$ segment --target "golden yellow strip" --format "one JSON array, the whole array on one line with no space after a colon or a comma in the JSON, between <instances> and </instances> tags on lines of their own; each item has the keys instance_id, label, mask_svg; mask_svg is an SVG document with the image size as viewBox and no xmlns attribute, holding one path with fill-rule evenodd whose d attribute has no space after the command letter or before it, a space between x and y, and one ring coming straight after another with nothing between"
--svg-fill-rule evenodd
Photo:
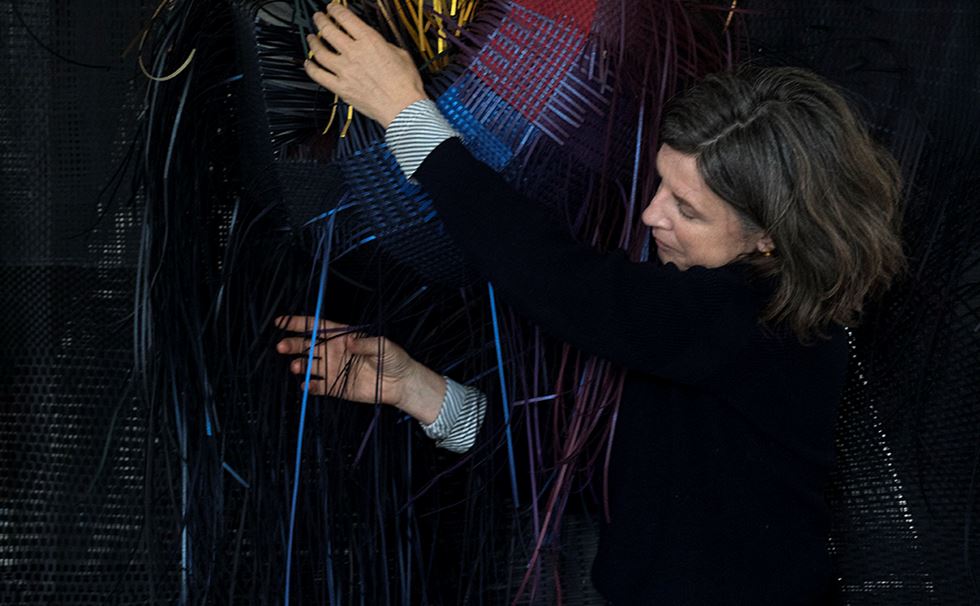
<instances>
[{"instance_id":1,"label":"golden yellow strip","mask_svg":"<svg viewBox=\"0 0 980 606\"><path fill-rule=\"evenodd\" d=\"M469 22L472 12L477 3L469 3L464 10L459 22L461 26Z\"/></svg>"},{"instance_id":2,"label":"golden yellow strip","mask_svg":"<svg viewBox=\"0 0 980 606\"><path fill-rule=\"evenodd\" d=\"M421 49L421 42L425 40L424 38L423 23L423 4L424 0L419 0L418 4L417 19L417 33Z\"/></svg>"},{"instance_id":3,"label":"golden yellow strip","mask_svg":"<svg viewBox=\"0 0 980 606\"><path fill-rule=\"evenodd\" d=\"M442 0L433 0L433 7L434 13L437 15L434 19L436 25L437 47L437 54L441 54L444 47L444 40L442 36L443 24L441 16L443 9L443 5Z\"/></svg>"},{"instance_id":4,"label":"golden yellow strip","mask_svg":"<svg viewBox=\"0 0 980 606\"><path fill-rule=\"evenodd\" d=\"M726 20L723 27L723 32L727 31L737 6L737 0L732 0L727 16Z\"/></svg>"},{"instance_id":5,"label":"golden yellow strip","mask_svg":"<svg viewBox=\"0 0 980 606\"><path fill-rule=\"evenodd\" d=\"M406 14L403 8L400 0L395 0L394 5L398 12L398 16L403 25L404 25L407 32L411 32L413 24ZM416 46L418 49L418 44L416 40Z\"/></svg>"},{"instance_id":6,"label":"golden yellow strip","mask_svg":"<svg viewBox=\"0 0 980 606\"><path fill-rule=\"evenodd\" d=\"M326 126L321 134L326 134L332 125L336 117L337 109L338 95L334 94L334 101L332 105L330 117Z\"/></svg>"},{"instance_id":7,"label":"golden yellow strip","mask_svg":"<svg viewBox=\"0 0 980 606\"><path fill-rule=\"evenodd\" d=\"M383 17L394 35L398 38L400 44L404 45L404 41L402 40L397 28L390 15L388 10L386 9L384 0L379 0L378 5Z\"/></svg>"},{"instance_id":8,"label":"golden yellow strip","mask_svg":"<svg viewBox=\"0 0 980 606\"><path fill-rule=\"evenodd\" d=\"M347 120L340 134L341 139L347 136L346 135L351 124L353 119L353 113L354 109L353 106L348 106Z\"/></svg>"},{"instance_id":9,"label":"golden yellow strip","mask_svg":"<svg viewBox=\"0 0 980 606\"><path fill-rule=\"evenodd\" d=\"M138 47L138 65L143 74L149 79L160 82L166 81L174 78L184 71L188 67L192 61L196 52L196 47L192 49L187 57L180 67L170 74L165 76L157 76L150 74L143 61L142 56L142 49L153 22L166 4L166 0L162 0L155 10L142 34Z\"/></svg>"}]
</instances>

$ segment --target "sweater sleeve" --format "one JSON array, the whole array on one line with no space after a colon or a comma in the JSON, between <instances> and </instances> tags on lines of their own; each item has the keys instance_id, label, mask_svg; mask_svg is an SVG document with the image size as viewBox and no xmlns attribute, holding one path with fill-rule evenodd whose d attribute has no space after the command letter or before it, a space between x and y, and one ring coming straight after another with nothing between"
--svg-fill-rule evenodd
<instances>
[{"instance_id":1,"label":"sweater sleeve","mask_svg":"<svg viewBox=\"0 0 980 606\"><path fill-rule=\"evenodd\" d=\"M436 441L436 446L458 453L465 453L473 444L486 412L486 395L475 388L464 386L444 376L446 383L446 390L440 412L431 424L419 423L427 436Z\"/></svg>"},{"instance_id":2,"label":"sweater sleeve","mask_svg":"<svg viewBox=\"0 0 980 606\"><path fill-rule=\"evenodd\" d=\"M755 326L759 307L743 274L729 267L709 269L695 266L683 272L672 264L631 262L621 251L605 254L577 242L549 216L545 209L517 192L495 171L473 157L458 137L446 138L428 154L413 175L430 197L449 234L512 306L548 332L586 352L593 353L628 368L687 383L697 382L737 355Z\"/></svg>"},{"instance_id":3,"label":"sweater sleeve","mask_svg":"<svg viewBox=\"0 0 980 606\"><path fill-rule=\"evenodd\" d=\"M443 117L435 103L429 99L423 99L415 102L402 110L389 125L385 133L386 143L406 177L411 180L414 173L431 151L447 138L460 136Z\"/></svg>"}]
</instances>

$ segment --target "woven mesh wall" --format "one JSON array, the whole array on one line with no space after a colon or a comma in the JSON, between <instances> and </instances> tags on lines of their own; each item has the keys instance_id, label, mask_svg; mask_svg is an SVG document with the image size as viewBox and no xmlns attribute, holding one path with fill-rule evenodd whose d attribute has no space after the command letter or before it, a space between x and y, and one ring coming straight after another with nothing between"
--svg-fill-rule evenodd
<instances>
[{"instance_id":1,"label":"woven mesh wall","mask_svg":"<svg viewBox=\"0 0 980 606\"><path fill-rule=\"evenodd\" d=\"M175 603L179 584L176 567L154 571L143 536L146 422L141 404L126 389L132 364L132 284L140 206L109 206L98 194L125 156L139 103L129 61L122 68L118 54L137 34L146 5L113 0L52 1L0 3L0 334L0 604L108 604ZM839 436L841 464L831 495L836 505L837 527L831 542L850 604L975 604L978 557L976 467L980 417L980 309L976 157L980 127L977 116L980 9L966 1L935 8L920 3L754 2L767 13L749 18L758 53L773 61L809 66L845 85L898 156L910 180L908 237L913 258L913 274L855 335L856 361L843 408ZM592 545L590 525L572 517L567 528L567 578L584 577ZM156 552L173 550L175 520L158 520L150 535ZM71 65L43 50L33 36L62 55L107 69Z\"/></svg>"},{"instance_id":2,"label":"woven mesh wall","mask_svg":"<svg viewBox=\"0 0 980 606\"><path fill-rule=\"evenodd\" d=\"M145 423L140 404L125 390L132 366L131 346L132 274L140 217L132 209L108 208L98 194L128 150L137 103L131 63L122 64L120 53L139 30L140 2L4 2L0 8L0 294L0 604L145 604L152 576L140 564ZM104 68L68 64L40 47L37 39L74 61Z\"/></svg>"},{"instance_id":3,"label":"woven mesh wall","mask_svg":"<svg viewBox=\"0 0 980 606\"><path fill-rule=\"evenodd\" d=\"M831 543L849 604L978 604L980 542L977 464L980 451L980 211L980 174L975 163L980 156L980 72L976 59L980 50L980 8L973 2L758 2L750 5L763 13L749 20L753 54L766 62L806 66L842 85L870 122L874 134L899 158L907 183L906 238L910 275L868 314L868 323L856 331L851 375L842 406L837 437L839 464L830 495L835 511L835 528Z\"/></svg>"}]
</instances>

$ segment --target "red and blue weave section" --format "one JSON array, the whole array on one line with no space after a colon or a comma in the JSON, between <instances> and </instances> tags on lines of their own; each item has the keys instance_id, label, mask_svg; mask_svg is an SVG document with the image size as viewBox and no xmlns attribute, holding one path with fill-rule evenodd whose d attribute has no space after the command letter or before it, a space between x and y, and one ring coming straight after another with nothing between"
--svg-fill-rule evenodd
<instances>
[{"instance_id":1,"label":"red and blue weave section","mask_svg":"<svg viewBox=\"0 0 980 606\"><path fill-rule=\"evenodd\" d=\"M455 60L466 69L450 69L437 76L432 88L443 91L435 99L441 111L464 138L474 155L516 183L518 175L525 181L546 178L511 166L518 157L525 161L542 145L588 147L576 133L584 123L587 111L598 117L608 103L608 85L594 70L598 48L588 42L597 11L595 0L566 1L531 0L500 3L502 17L483 39L469 39ZM342 151L338 159L351 195L358 207L356 223L372 229L381 246L431 280L451 284L464 280L460 256L439 228L429 200L401 175L382 139L356 150ZM596 153L588 149L566 149L575 156L590 157Z\"/></svg>"}]
</instances>

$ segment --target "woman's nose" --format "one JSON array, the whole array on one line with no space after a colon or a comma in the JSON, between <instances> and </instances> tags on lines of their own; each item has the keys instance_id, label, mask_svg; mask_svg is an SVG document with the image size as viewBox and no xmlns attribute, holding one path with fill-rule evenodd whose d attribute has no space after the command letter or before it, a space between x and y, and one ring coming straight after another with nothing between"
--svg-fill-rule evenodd
<instances>
[{"instance_id":1,"label":"woman's nose","mask_svg":"<svg viewBox=\"0 0 980 606\"><path fill-rule=\"evenodd\" d=\"M641 221L647 226L652 228L657 227L666 229L670 229L670 222L664 211L665 206L664 199L667 196L662 195L662 191L659 189L650 201L648 205L641 214Z\"/></svg>"}]
</instances>

